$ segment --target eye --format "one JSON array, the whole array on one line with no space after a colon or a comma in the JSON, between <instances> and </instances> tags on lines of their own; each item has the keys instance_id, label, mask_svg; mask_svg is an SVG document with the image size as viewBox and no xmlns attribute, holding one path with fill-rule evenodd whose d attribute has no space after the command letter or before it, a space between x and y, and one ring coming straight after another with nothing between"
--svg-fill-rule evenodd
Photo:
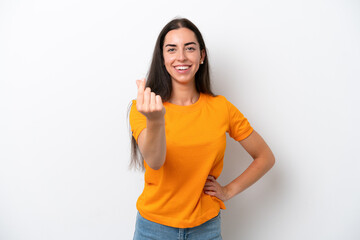
<instances>
[{"instance_id":1,"label":"eye","mask_svg":"<svg viewBox=\"0 0 360 240\"><path fill-rule=\"evenodd\" d=\"M174 52L175 50L175 48L169 48L168 47L167 52Z\"/></svg>"},{"instance_id":2,"label":"eye","mask_svg":"<svg viewBox=\"0 0 360 240\"><path fill-rule=\"evenodd\" d=\"M195 51L195 48L193 47L192 47L185 48L189 51Z\"/></svg>"}]
</instances>

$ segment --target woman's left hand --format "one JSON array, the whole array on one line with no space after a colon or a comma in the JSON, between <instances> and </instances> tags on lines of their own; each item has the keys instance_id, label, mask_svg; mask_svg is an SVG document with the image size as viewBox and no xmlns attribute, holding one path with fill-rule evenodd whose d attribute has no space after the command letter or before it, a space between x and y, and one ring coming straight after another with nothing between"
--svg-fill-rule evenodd
<instances>
[{"instance_id":1,"label":"woman's left hand","mask_svg":"<svg viewBox=\"0 0 360 240\"><path fill-rule=\"evenodd\" d=\"M227 188L226 187L222 187L216 180L214 176L209 175L205 184L204 189L205 194L211 195L216 197L224 202L230 199Z\"/></svg>"}]
</instances>

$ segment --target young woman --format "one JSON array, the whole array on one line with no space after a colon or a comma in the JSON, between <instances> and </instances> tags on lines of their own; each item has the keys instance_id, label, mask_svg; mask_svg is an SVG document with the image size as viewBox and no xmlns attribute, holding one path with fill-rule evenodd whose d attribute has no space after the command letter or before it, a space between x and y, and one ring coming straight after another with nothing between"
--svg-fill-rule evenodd
<instances>
[{"instance_id":1,"label":"young woman","mask_svg":"<svg viewBox=\"0 0 360 240\"><path fill-rule=\"evenodd\" d=\"M157 40L147 80L137 80L138 94L130 109L130 122L132 134L132 163L145 169L145 182L144 189L137 202L138 212L134 236L134 240L151 239L207 239L221 239L220 218L220 209L226 209L224 203L250 186L265 174L274 164L274 157L270 149L258 133L254 130L241 112L224 97L213 95L210 85L209 67L205 44L199 29L191 22L184 18L171 20L162 30ZM241 175L225 186L221 186L216 180L222 171L224 154L226 145L226 132L243 146L254 160L251 164ZM137 155L138 149L141 154Z\"/></svg>"}]
</instances>

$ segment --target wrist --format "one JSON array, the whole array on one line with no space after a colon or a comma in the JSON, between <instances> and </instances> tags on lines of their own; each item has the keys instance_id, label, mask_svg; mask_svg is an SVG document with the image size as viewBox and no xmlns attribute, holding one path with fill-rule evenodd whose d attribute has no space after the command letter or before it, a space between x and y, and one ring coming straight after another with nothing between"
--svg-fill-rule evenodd
<instances>
[{"instance_id":1,"label":"wrist","mask_svg":"<svg viewBox=\"0 0 360 240\"><path fill-rule=\"evenodd\" d=\"M224 198L225 196L224 202L232 198L228 184L227 186L224 186L224 196L225 194Z\"/></svg>"},{"instance_id":2,"label":"wrist","mask_svg":"<svg viewBox=\"0 0 360 240\"><path fill-rule=\"evenodd\" d=\"M164 126L165 124L165 120L163 116L162 118L150 119L147 118L146 124L147 122L147 127L157 127Z\"/></svg>"},{"instance_id":3,"label":"wrist","mask_svg":"<svg viewBox=\"0 0 360 240\"><path fill-rule=\"evenodd\" d=\"M226 200L228 200L232 198L236 195L236 189L234 189L234 187L231 183L225 186L226 197Z\"/></svg>"}]
</instances>

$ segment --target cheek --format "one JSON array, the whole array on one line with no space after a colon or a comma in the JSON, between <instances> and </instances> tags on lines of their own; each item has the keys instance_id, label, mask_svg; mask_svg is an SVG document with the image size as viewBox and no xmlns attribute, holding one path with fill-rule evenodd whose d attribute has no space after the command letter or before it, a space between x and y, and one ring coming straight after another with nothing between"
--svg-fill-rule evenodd
<instances>
[{"instance_id":1,"label":"cheek","mask_svg":"<svg viewBox=\"0 0 360 240\"><path fill-rule=\"evenodd\" d=\"M173 56L164 56L164 61L165 65L169 65L173 63L171 62L173 62L175 57Z\"/></svg>"},{"instance_id":2,"label":"cheek","mask_svg":"<svg viewBox=\"0 0 360 240\"><path fill-rule=\"evenodd\" d=\"M164 60L164 64L167 71L169 74L172 70L172 62L173 62L171 58L167 57L165 57Z\"/></svg>"},{"instance_id":3,"label":"cheek","mask_svg":"<svg viewBox=\"0 0 360 240\"><path fill-rule=\"evenodd\" d=\"M199 64L201 59L201 55L200 57L199 53L195 53L197 54L190 55L192 56L190 57L192 62L195 64Z\"/></svg>"}]
</instances>

